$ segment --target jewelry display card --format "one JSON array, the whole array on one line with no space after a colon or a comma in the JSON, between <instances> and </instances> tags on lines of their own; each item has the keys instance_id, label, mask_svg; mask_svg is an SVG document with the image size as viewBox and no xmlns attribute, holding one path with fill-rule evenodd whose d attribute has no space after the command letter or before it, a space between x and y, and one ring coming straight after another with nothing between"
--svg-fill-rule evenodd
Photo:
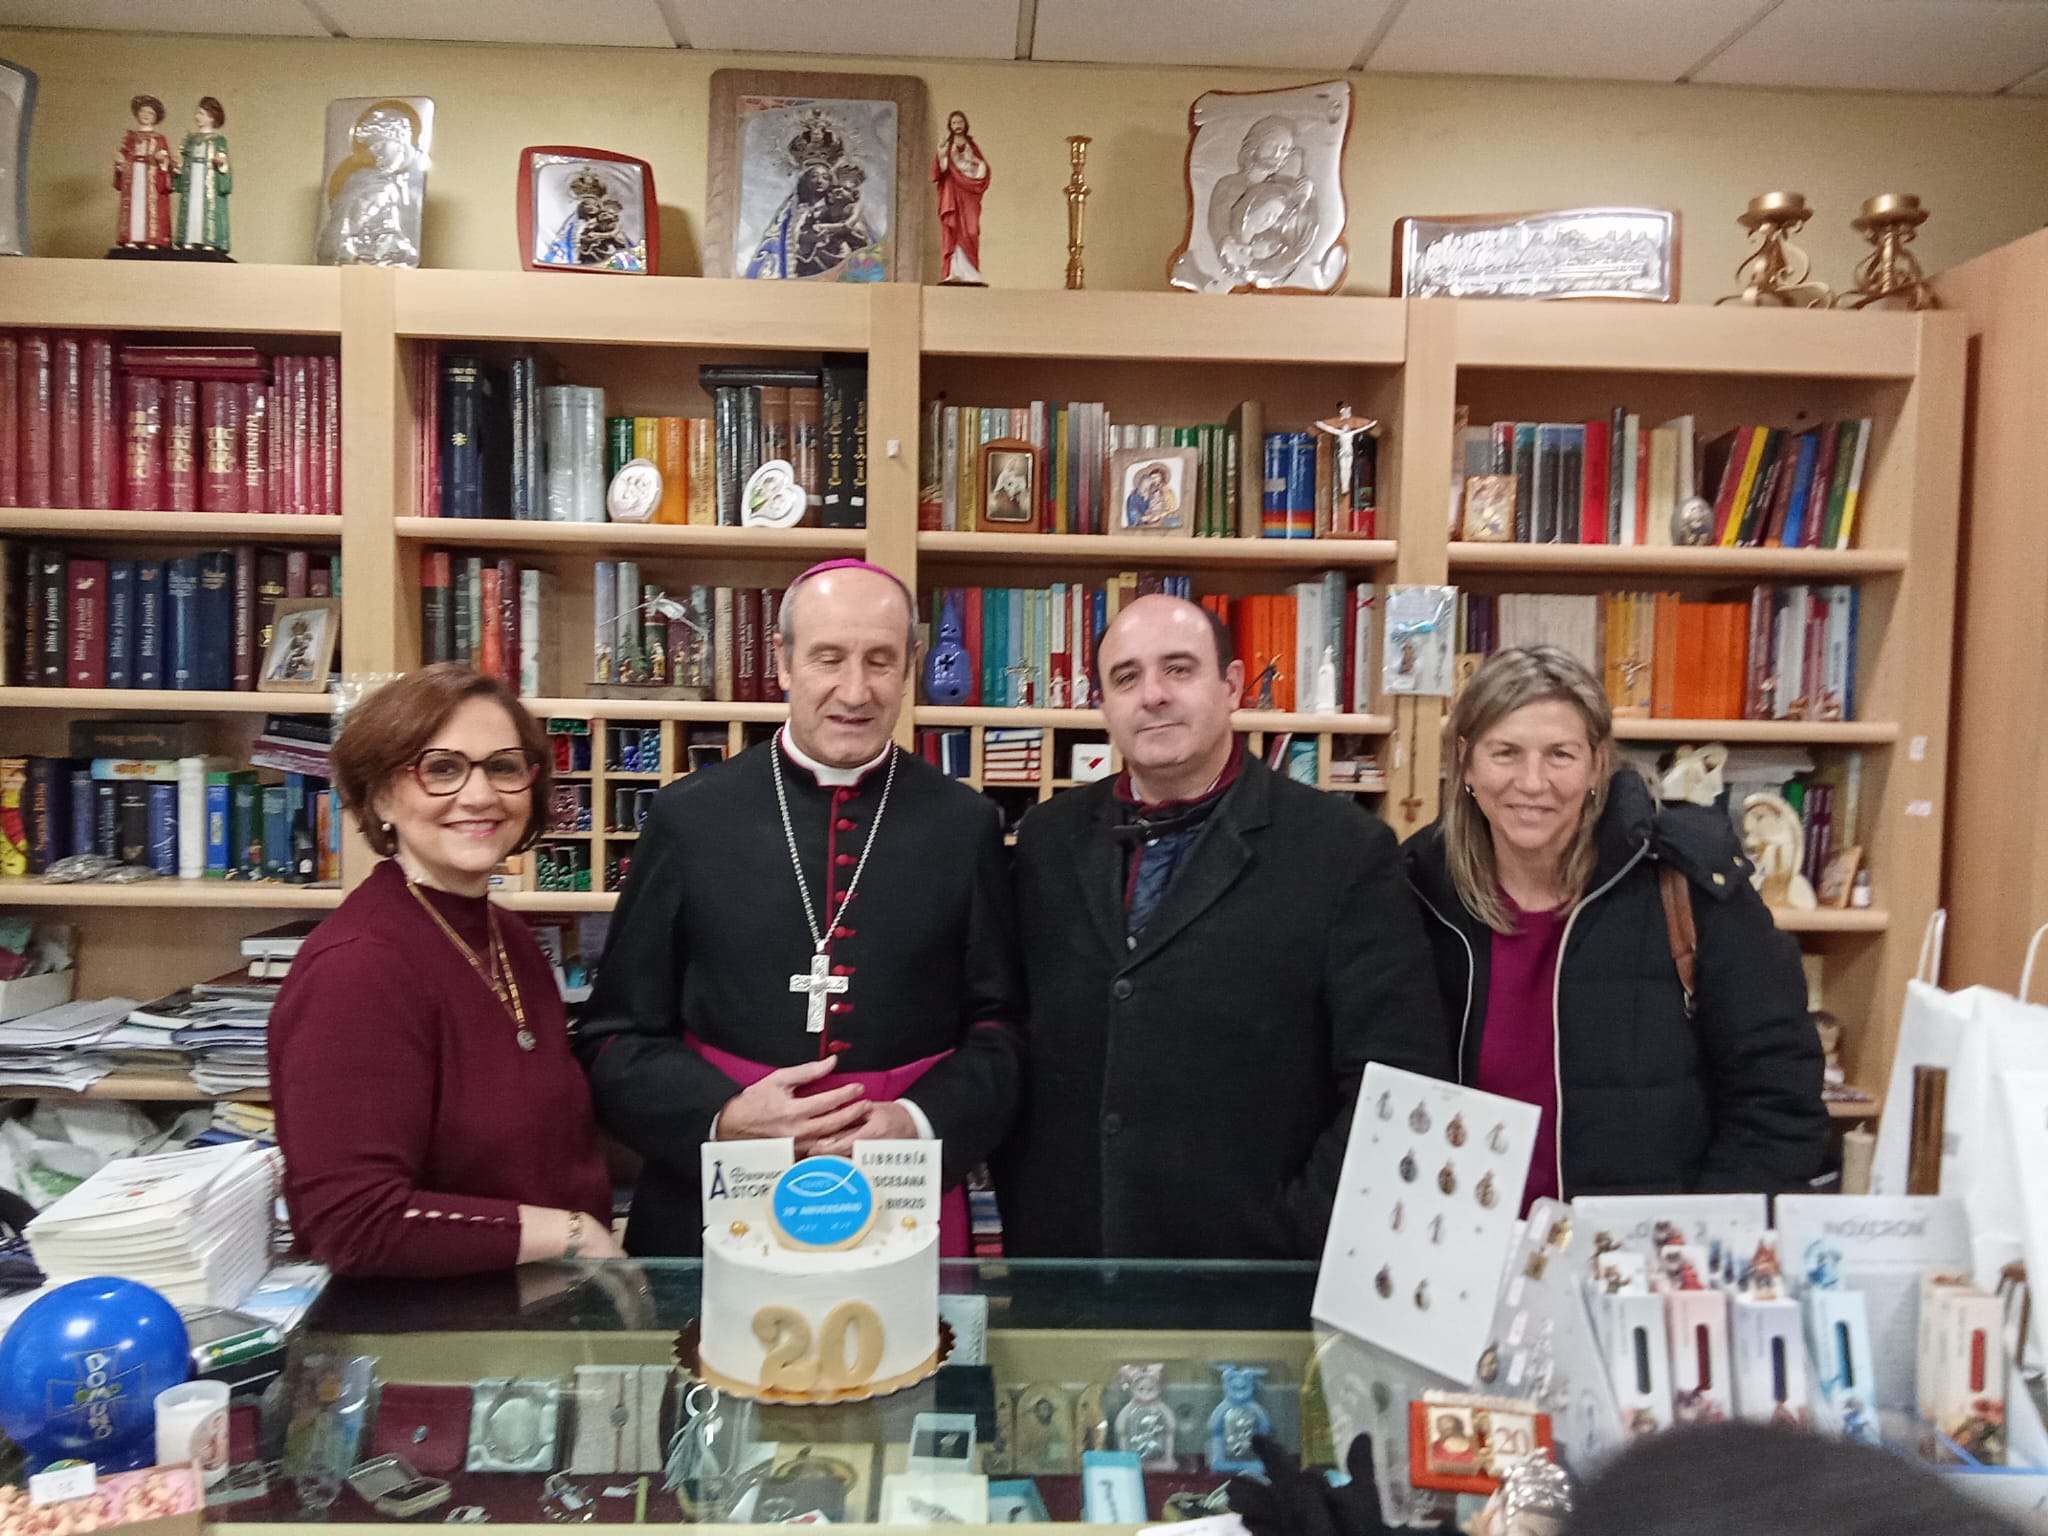
<instances>
[{"instance_id":1,"label":"jewelry display card","mask_svg":"<svg viewBox=\"0 0 2048 1536\"><path fill-rule=\"evenodd\" d=\"M1495 1314L1498 1284L1512 1241L1540 1113L1533 1105L1373 1063L1364 1075L1312 1307L1312 1316L1463 1383L1471 1379Z\"/></svg>"},{"instance_id":2,"label":"jewelry display card","mask_svg":"<svg viewBox=\"0 0 2048 1536\"><path fill-rule=\"evenodd\" d=\"M660 1416L672 1368L658 1365L578 1365L574 1371L574 1429L569 1470L577 1475L654 1472L662 1468L665 1450L660 1432Z\"/></svg>"},{"instance_id":3,"label":"jewelry display card","mask_svg":"<svg viewBox=\"0 0 2048 1536\"><path fill-rule=\"evenodd\" d=\"M553 1470L557 1446L560 1390L555 1380L489 1378L478 1380L473 1386L470 1434L465 1465L470 1472L543 1472Z\"/></svg>"},{"instance_id":4,"label":"jewelry display card","mask_svg":"<svg viewBox=\"0 0 2048 1536\"><path fill-rule=\"evenodd\" d=\"M1747 1254L1771 1223L1766 1195L1758 1194L1709 1194L1705 1195L1580 1196L1570 1203L1578 1220L1595 1235L1595 1250L1616 1245L1647 1253L1676 1239L1707 1249L1718 1243L1721 1247ZM1612 1240L1603 1245L1600 1234Z\"/></svg>"},{"instance_id":5,"label":"jewelry display card","mask_svg":"<svg viewBox=\"0 0 2048 1536\"><path fill-rule=\"evenodd\" d=\"M1382 672L1385 693L1447 697L1453 692L1457 588L1434 585L1391 585L1386 588Z\"/></svg>"}]
</instances>

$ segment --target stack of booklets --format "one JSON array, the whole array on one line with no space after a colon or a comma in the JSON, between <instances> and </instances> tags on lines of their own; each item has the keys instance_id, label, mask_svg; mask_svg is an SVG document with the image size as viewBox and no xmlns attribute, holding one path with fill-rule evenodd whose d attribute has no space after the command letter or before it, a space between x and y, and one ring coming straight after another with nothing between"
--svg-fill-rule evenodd
<instances>
[{"instance_id":1,"label":"stack of booklets","mask_svg":"<svg viewBox=\"0 0 2048 1536\"><path fill-rule=\"evenodd\" d=\"M985 732L982 780L985 785L1036 785L1041 779L1044 732L1040 727L1023 728L990 728Z\"/></svg>"},{"instance_id":2,"label":"stack of booklets","mask_svg":"<svg viewBox=\"0 0 2048 1536\"><path fill-rule=\"evenodd\" d=\"M203 1093L221 1095L268 1090L267 1027L280 984L249 980L241 973L232 973L162 997L134 1009L98 1043L98 1050L122 1070L170 1074L187 1073Z\"/></svg>"},{"instance_id":3,"label":"stack of booklets","mask_svg":"<svg viewBox=\"0 0 2048 1536\"><path fill-rule=\"evenodd\" d=\"M275 1150L240 1142L110 1162L41 1213L25 1229L34 1259L53 1285L93 1276L116 1275L152 1287L177 1306L237 1306L270 1268L271 1214L281 1163Z\"/></svg>"},{"instance_id":4,"label":"stack of booklets","mask_svg":"<svg viewBox=\"0 0 2048 1536\"><path fill-rule=\"evenodd\" d=\"M93 1001L73 1001L0 1024L0 1096L8 1089L53 1088L79 1093L109 1074L113 1068L97 1052L97 1046L137 1004L131 999L117 997Z\"/></svg>"}]
</instances>

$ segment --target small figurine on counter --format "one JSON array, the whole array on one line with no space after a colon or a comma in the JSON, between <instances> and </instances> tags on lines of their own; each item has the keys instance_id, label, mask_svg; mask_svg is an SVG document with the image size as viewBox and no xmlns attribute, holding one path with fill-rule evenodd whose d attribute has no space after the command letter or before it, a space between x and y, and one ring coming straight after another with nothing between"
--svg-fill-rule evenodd
<instances>
[{"instance_id":1,"label":"small figurine on counter","mask_svg":"<svg viewBox=\"0 0 2048 1536\"><path fill-rule=\"evenodd\" d=\"M196 105L193 130L184 139L173 185L179 195L174 243L180 249L227 253L231 245L227 198L233 188L227 141L222 131L226 114L217 97L203 96Z\"/></svg>"},{"instance_id":2,"label":"small figurine on counter","mask_svg":"<svg viewBox=\"0 0 2048 1536\"><path fill-rule=\"evenodd\" d=\"M167 138L157 129L165 113L160 99L144 94L131 99L131 113L137 126L126 132L114 158L113 184L121 193L117 239L117 248L166 248L172 243L170 218L171 160Z\"/></svg>"},{"instance_id":3,"label":"small figurine on counter","mask_svg":"<svg viewBox=\"0 0 2048 1536\"><path fill-rule=\"evenodd\" d=\"M1169 1471L1177 1469L1175 1446L1176 1425L1172 1411L1163 1401L1163 1363L1123 1365L1118 1374L1118 1384L1129 1392L1130 1398L1116 1416L1115 1429L1119 1448L1137 1455L1144 1471Z\"/></svg>"},{"instance_id":4,"label":"small figurine on counter","mask_svg":"<svg viewBox=\"0 0 2048 1536\"><path fill-rule=\"evenodd\" d=\"M1213 1472L1254 1472L1262 1468L1253 1446L1253 1437L1272 1434L1271 1416L1256 1397L1259 1381L1267 1374L1264 1368L1224 1365L1216 1367L1222 1378L1224 1397L1211 1412L1208 1423L1208 1468Z\"/></svg>"},{"instance_id":5,"label":"small figurine on counter","mask_svg":"<svg viewBox=\"0 0 2048 1536\"><path fill-rule=\"evenodd\" d=\"M955 285L986 286L979 269L981 204L991 179L991 169L972 136L967 115L957 110L949 114L947 137L938 148L931 170L931 180L936 184L942 248L941 283Z\"/></svg>"}]
</instances>

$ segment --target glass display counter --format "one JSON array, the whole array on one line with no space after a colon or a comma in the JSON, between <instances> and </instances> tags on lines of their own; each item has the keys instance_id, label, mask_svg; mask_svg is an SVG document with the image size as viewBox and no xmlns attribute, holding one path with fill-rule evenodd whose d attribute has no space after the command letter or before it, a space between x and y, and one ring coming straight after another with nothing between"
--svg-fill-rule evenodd
<instances>
[{"instance_id":1,"label":"glass display counter","mask_svg":"<svg viewBox=\"0 0 2048 1536\"><path fill-rule=\"evenodd\" d=\"M1316 1267L1308 1263L947 1261L940 1309L952 1346L936 1377L890 1396L828 1407L769 1406L717 1394L677 1365L698 1309L700 1269L693 1260L537 1266L509 1275L459 1281L333 1282L293 1340L287 1368L259 1404L238 1404L229 1477L210 1502L213 1522L677 1523L990 1524L1092 1521L1126 1527L1206 1514L1258 1429L1318 1463L1332 1460L1309 1314Z\"/></svg>"}]
</instances>

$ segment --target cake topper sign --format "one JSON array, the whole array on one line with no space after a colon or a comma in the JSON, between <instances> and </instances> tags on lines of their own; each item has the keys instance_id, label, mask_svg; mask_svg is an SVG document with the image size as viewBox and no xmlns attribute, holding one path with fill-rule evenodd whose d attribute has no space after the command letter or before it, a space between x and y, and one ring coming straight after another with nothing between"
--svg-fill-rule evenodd
<instances>
[{"instance_id":1,"label":"cake topper sign","mask_svg":"<svg viewBox=\"0 0 2048 1536\"><path fill-rule=\"evenodd\" d=\"M911 1230L929 1227L939 1219L941 1191L941 1141L934 1139L912 1140L875 1139L853 1143L853 1160L866 1176L879 1204L878 1219L885 1226Z\"/></svg>"},{"instance_id":2,"label":"cake topper sign","mask_svg":"<svg viewBox=\"0 0 2048 1536\"><path fill-rule=\"evenodd\" d=\"M767 1222L775 1184L795 1163L794 1142L789 1138L767 1138L755 1140L710 1141L702 1145L702 1178L703 1208L706 1225L759 1227Z\"/></svg>"},{"instance_id":3,"label":"cake topper sign","mask_svg":"<svg viewBox=\"0 0 2048 1536\"><path fill-rule=\"evenodd\" d=\"M772 1193L771 1220L775 1234L785 1245L802 1250L827 1251L854 1247L869 1233L878 1213L878 1201L866 1174L849 1159L833 1156L815 1156L798 1161L776 1180Z\"/></svg>"}]
</instances>

